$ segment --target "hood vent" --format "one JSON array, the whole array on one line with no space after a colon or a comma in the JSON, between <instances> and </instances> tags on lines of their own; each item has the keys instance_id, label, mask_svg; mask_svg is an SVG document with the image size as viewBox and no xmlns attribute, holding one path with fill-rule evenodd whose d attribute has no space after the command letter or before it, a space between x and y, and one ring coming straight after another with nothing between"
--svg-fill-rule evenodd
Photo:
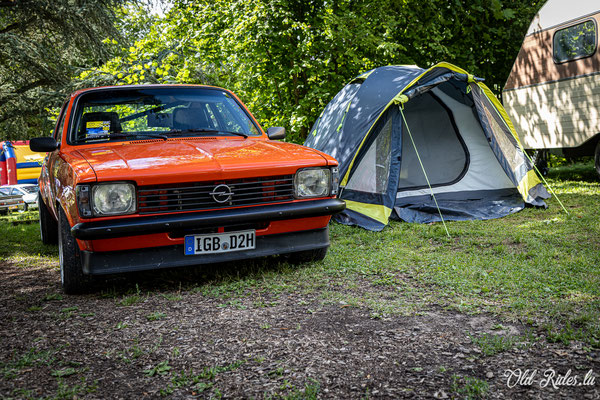
<instances>
[{"instance_id":1,"label":"hood vent","mask_svg":"<svg viewBox=\"0 0 600 400\"><path fill-rule=\"evenodd\" d=\"M208 140L213 140L216 138L212 136L208 136L206 137L184 137L168 138L167 141L187 141ZM142 140L138 140L132 141L129 143L134 144L153 143L158 142L162 142L165 140L159 139L146 139Z\"/></svg>"}]
</instances>

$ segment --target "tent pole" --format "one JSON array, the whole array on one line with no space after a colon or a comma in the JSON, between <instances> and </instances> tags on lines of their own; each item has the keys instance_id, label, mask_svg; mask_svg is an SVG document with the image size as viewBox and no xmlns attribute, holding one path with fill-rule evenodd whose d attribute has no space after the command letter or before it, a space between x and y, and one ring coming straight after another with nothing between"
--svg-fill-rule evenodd
<instances>
[{"instance_id":1,"label":"tent pole","mask_svg":"<svg viewBox=\"0 0 600 400\"><path fill-rule=\"evenodd\" d=\"M437 200L434 193L427 175L423 164L419 154L415 143L406 120L405 116L403 112L403 104L400 104L399 107L401 115L405 125L419 162L425 177L433 198L445 230L448 237L451 237L448 230L440 208L439 207Z\"/></svg>"}]
</instances>

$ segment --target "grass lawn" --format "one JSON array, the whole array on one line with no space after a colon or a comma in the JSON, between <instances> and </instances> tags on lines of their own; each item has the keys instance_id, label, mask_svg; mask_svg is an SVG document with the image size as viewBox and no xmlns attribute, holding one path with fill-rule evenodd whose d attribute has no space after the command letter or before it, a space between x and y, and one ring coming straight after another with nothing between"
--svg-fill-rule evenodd
<instances>
[{"instance_id":1,"label":"grass lawn","mask_svg":"<svg viewBox=\"0 0 600 400\"><path fill-rule=\"evenodd\" d=\"M565 213L553 197L547 210L529 208L508 217L486 221L451 222L447 225L452 238L447 237L442 224L424 225L393 222L382 232L376 233L332 223L331 228L331 248L325 261L294 268L285 263L253 262L210 270L198 268L197 276L171 271L153 273L154 283L131 281L126 289L107 286L105 293L126 295L126 290L147 291L160 290L162 283L177 281L175 287L221 298L226 305L234 306L241 300L251 298L256 302L277 302L279 295L293 293L316 297L324 304L336 304L367 308L373 318L385 318L390 315L418 313L433 306L469 313L492 313L508 321L520 320L546 333L550 341L580 340L592 347L600 347L600 210L598 206L600 183L590 162L552 169L548 180L569 212ZM8 222L14 218L26 219L37 216L35 211L0 218L0 262L9 262L24 267L40 266L57 270L57 247L41 245L37 224L13 224Z\"/></svg>"}]
</instances>

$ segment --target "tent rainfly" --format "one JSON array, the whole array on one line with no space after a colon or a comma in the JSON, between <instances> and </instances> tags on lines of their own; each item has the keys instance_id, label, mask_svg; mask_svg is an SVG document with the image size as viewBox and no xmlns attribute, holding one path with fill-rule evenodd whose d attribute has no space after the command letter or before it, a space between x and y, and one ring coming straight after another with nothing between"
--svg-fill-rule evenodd
<instances>
[{"instance_id":1,"label":"tent rainfly","mask_svg":"<svg viewBox=\"0 0 600 400\"><path fill-rule=\"evenodd\" d=\"M410 222L426 223L443 220L461 220L498 218L522 210L526 204L544 207L549 194L539 180L503 107L482 80L449 63L440 63L426 70L413 66L386 66L371 70L353 79L327 105L312 128L304 144L329 154L339 160L341 196L347 203L346 210L335 217L339 222L375 230L383 229L391 216Z\"/></svg>"}]
</instances>

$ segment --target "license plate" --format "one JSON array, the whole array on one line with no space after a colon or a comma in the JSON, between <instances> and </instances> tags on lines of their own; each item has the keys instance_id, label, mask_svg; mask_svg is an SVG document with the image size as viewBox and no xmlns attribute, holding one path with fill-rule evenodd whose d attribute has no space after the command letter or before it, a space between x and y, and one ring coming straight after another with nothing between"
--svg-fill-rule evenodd
<instances>
[{"instance_id":1,"label":"license plate","mask_svg":"<svg viewBox=\"0 0 600 400\"><path fill-rule=\"evenodd\" d=\"M237 251L243 250L254 249L256 243L255 230L242 231L201 235L189 235L185 236L184 255L195 255L221 253Z\"/></svg>"}]
</instances>

